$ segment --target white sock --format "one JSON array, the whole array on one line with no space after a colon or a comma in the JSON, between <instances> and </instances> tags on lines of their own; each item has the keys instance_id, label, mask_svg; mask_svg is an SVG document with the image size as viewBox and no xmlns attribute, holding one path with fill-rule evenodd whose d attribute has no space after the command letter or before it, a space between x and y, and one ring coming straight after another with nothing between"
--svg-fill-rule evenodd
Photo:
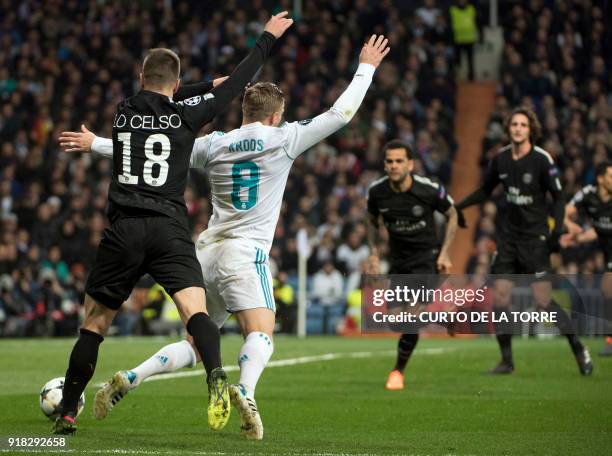
<instances>
[{"instance_id":1,"label":"white sock","mask_svg":"<svg viewBox=\"0 0 612 456\"><path fill-rule=\"evenodd\" d=\"M193 367L196 363L196 355L190 343L185 340L171 344L165 346L151 357L135 368L130 371L136 375L135 379L131 382L134 387L138 385L147 378L156 374L174 371L184 367Z\"/></svg>"},{"instance_id":2,"label":"white sock","mask_svg":"<svg viewBox=\"0 0 612 456\"><path fill-rule=\"evenodd\" d=\"M252 332L247 336L239 354L238 362L240 369L240 378L239 383L244 386L248 397L254 398L255 387L259 379L273 352L273 344L269 337L263 332Z\"/></svg>"}]
</instances>

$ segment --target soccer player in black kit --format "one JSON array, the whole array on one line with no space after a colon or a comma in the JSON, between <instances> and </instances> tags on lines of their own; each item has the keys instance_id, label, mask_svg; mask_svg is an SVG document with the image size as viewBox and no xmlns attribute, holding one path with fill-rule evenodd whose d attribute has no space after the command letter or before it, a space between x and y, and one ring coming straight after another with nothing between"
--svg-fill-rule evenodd
<instances>
[{"instance_id":1,"label":"soccer player in black kit","mask_svg":"<svg viewBox=\"0 0 612 456\"><path fill-rule=\"evenodd\" d=\"M393 140L386 144L383 150L385 155L384 168L387 176L373 183L368 190L368 240L370 249L369 272L373 274L379 274L379 259L376 241L376 234L381 216L389 235L390 274L424 274L449 273L452 266L448 252L457 228L457 214L452 200L443 186L426 178L413 174L414 162L412 152L408 145L398 140ZM404 388L404 369L418 341L419 335L415 334L402 334L399 340L396 365L389 375L385 388L391 390L400 390ZM446 231L442 247L437 237L434 217L436 210L447 217Z\"/></svg>"},{"instance_id":2,"label":"soccer player in black kit","mask_svg":"<svg viewBox=\"0 0 612 456\"><path fill-rule=\"evenodd\" d=\"M239 94L263 64L275 41L293 23L285 11L271 18L254 47L224 83L214 88L211 92L176 102L172 98L179 87L180 61L177 55L169 49L152 49L146 57L140 77L142 90L119 104L113 127L113 178L110 186L107 213L110 223L99 245L96 260L86 284L85 317L78 339L72 351L65 380L61 411L52 431L59 434L70 434L76 431L75 419L78 399L94 373L100 344L121 305L129 296L133 287L143 274L149 273L172 297L201 357L206 370L209 394L208 421L211 429L222 429L229 419L229 398L227 377L221 366L219 329L207 314L202 274L188 225L187 211L183 197L193 144L200 129L209 122Z\"/></svg>"},{"instance_id":3,"label":"soccer player in black kit","mask_svg":"<svg viewBox=\"0 0 612 456\"><path fill-rule=\"evenodd\" d=\"M570 201L566 206L565 215L565 225L569 233L562 236L562 247L568 247L578 244L591 242L597 240L599 246L604 255L605 267L605 272L602 278L601 288L604 298L604 318L607 332L606 343L600 352L599 356L612 356L612 334L609 329L612 321L612 162L605 161L596 166L596 186L589 185L580 190ZM592 228L585 231L573 220L578 216L583 220L591 221Z\"/></svg>"},{"instance_id":4,"label":"soccer player in black kit","mask_svg":"<svg viewBox=\"0 0 612 456\"><path fill-rule=\"evenodd\" d=\"M534 274L534 280L531 285L535 303L539 308L556 313L557 325L560 331L568 340L582 375L590 375L593 369L590 354L577 338L570 319L564 310L551 298L552 284L547 276L550 272L550 252L559 248L559 239L563 229L564 207L558 170L551 156L544 150L535 145L540 136L541 127L535 114L528 108L516 108L506 120L506 130L511 140L511 144L502 148L492 159L486 172L481 187L456 205L459 210L485 201L499 184L503 185L506 204L502 213L503 220L498 225L497 251L490 271L497 276L494 281L495 298L494 309L495 314L506 314L507 322L502 321L495 324L496 334L502 357L501 362L489 373L494 374L511 374L514 369L511 340L512 326L508 313L510 309L513 282L498 275L513 274ZM551 193L554 202L553 215L555 223L553 231L549 232L546 194Z\"/></svg>"}]
</instances>

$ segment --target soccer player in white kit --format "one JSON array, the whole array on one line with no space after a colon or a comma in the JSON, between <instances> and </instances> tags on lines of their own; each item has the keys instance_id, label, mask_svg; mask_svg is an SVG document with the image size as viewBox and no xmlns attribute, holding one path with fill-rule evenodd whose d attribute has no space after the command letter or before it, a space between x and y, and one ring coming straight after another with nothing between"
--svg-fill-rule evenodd
<instances>
[{"instance_id":1,"label":"soccer player in white kit","mask_svg":"<svg viewBox=\"0 0 612 456\"><path fill-rule=\"evenodd\" d=\"M268 257L281 207L282 197L293 161L302 153L347 124L357 111L370 85L375 69L390 50L384 37L373 35L363 47L359 57L359 65L351 83L329 110L312 119L281 124L284 107L283 93L275 84L262 82L246 89L242 105L243 123L241 127L226 134L215 132L195 140L190 167L208 170L211 188L213 213L207 230L201 233L196 244L197 256L201 264L206 288L207 306L211 318L221 327L231 313L235 315L245 340L239 354L240 378L238 384L230 386L230 398L240 414L242 434L250 439L263 439L263 426L254 397L256 384L273 352L273 331L275 323L275 306L272 294L272 279L268 264ZM148 377L156 374L194 366L199 359L188 340L167 345L139 366L128 371L119 371L97 394L98 409L93 412L101 420L122 397ZM92 150L106 156L112 156L112 142L85 131L82 133L63 133L59 142L68 152Z\"/></svg>"}]
</instances>

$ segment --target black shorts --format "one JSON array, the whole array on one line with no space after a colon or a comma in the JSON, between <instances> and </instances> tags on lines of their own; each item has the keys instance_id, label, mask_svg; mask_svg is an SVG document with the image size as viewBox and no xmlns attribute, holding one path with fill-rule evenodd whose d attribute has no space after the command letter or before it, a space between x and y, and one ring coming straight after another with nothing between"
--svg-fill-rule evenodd
<instances>
[{"instance_id":1,"label":"black shorts","mask_svg":"<svg viewBox=\"0 0 612 456\"><path fill-rule=\"evenodd\" d=\"M429 248L431 249L416 250L404 258L398 259L391 258L389 274L421 274L426 275L433 274L437 274L437 260L439 253L439 248Z\"/></svg>"},{"instance_id":2,"label":"black shorts","mask_svg":"<svg viewBox=\"0 0 612 456\"><path fill-rule=\"evenodd\" d=\"M87 281L86 292L96 300L110 309L117 310L128 297L141 276L148 273L171 295L188 287L204 287L201 268L197 259L194 245L187 227L172 217L154 215L138 217L119 217L105 230L97 252L96 260Z\"/></svg>"},{"instance_id":3,"label":"black shorts","mask_svg":"<svg viewBox=\"0 0 612 456\"><path fill-rule=\"evenodd\" d=\"M550 258L550 251L548 243L545 237L538 237L517 241L519 240L503 239L498 241L497 246L497 250L494 255L493 262L491 269L492 274L535 274L537 279L549 274L551 269Z\"/></svg>"}]
</instances>

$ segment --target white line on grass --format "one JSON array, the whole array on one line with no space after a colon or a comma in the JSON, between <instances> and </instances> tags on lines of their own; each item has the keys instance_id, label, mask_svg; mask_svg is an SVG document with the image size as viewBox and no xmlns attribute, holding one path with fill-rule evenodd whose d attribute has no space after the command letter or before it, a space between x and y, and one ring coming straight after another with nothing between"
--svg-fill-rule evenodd
<instances>
[{"instance_id":1,"label":"white line on grass","mask_svg":"<svg viewBox=\"0 0 612 456\"><path fill-rule=\"evenodd\" d=\"M396 354L396 350L388 350L384 351L349 352L345 353L329 353L325 354L284 359L271 361L267 364L266 369L276 367L282 367L313 363L330 361L340 359L353 359L368 358L380 356L391 356ZM201 376L205 373L203 369L185 371L161 374L145 379L145 382L152 381L156 381L197 376ZM453 348L424 348L417 351L419 355L437 355L451 351ZM230 372L239 371L239 366L235 365L224 366L225 372ZM103 383L92 385L96 388L100 388Z\"/></svg>"}]
</instances>

